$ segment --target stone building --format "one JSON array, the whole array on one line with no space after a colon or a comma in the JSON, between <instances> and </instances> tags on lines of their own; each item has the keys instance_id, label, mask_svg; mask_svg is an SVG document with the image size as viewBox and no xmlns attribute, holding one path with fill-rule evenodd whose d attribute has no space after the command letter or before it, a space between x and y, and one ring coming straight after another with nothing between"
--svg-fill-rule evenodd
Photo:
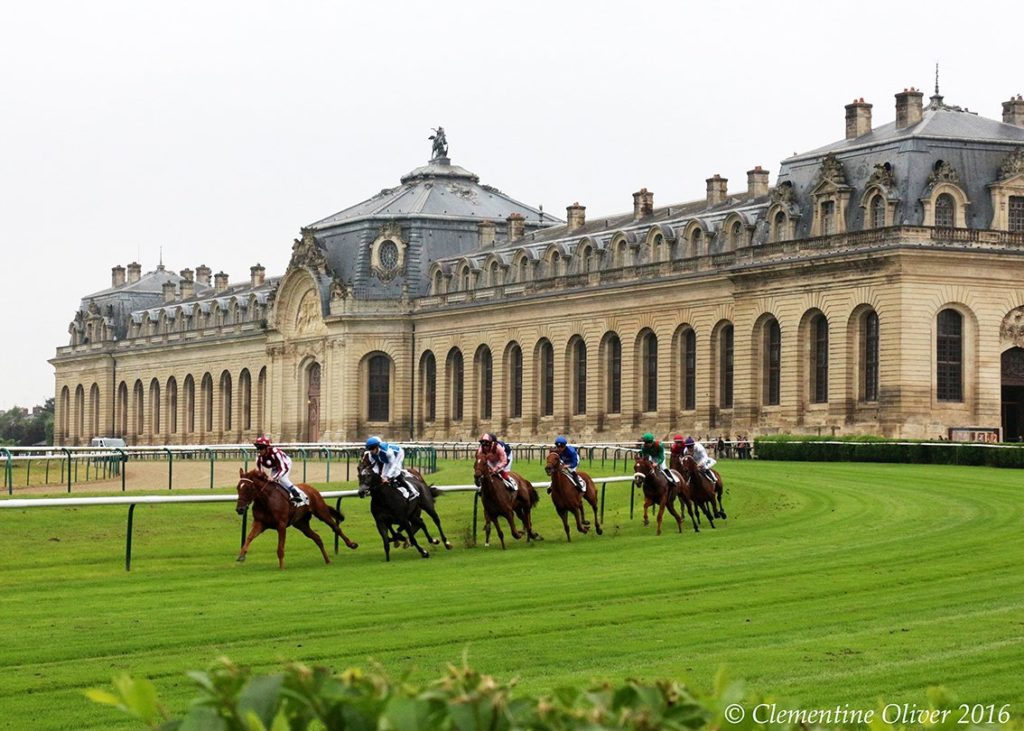
<instances>
[{"instance_id":1,"label":"stone building","mask_svg":"<svg viewBox=\"0 0 1024 731\"><path fill-rule=\"evenodd\" d=\"M74 445L108 433L142 444L248 441L260 432L288 441L357 440L376 432L392 439L472 439L485 429L512 440L543 440L562 432L581 442L633 440L639 432L872 434L932 439L955 427L1001 428L1007 441L1024 436L1024 97L1004 101L1002 121L989 120L913 89L895 94L895 121L874 127L871 104L859 99L846 106L844 139L782 161L774 187L760 165L747 172L746 188L732 191L718 174L708 178L706 199L660 207L646 188L634 193L630 213L590 218L578 202L567 207L565 222L512 199L451 162L435 142L435 158L402 178L399 186L303 228L284 275L268 278L258 264L242 284L202 267L176 274L161 267L143 275L139 264L113 268L111 287L84 298L56 358L56 442Z\"/></svg>"}]
</instances>

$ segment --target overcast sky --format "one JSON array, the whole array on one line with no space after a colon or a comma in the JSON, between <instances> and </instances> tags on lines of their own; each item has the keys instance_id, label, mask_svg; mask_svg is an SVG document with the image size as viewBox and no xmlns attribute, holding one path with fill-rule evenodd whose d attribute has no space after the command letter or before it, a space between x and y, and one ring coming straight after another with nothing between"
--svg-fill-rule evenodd
<instances>
[{"instance_id":1,"label":"overcast sky","mask_svg":"<svg viewBox=\"0 0 1024 731\"><path fill-rule=\"evenodd\" d=\"M731 190L744 190L747 170L760 163L776 177L782 158L844 137L844 105L859 96L874 104L874 125L894 120L894 93L912 85L931 95L936 60L946 101L1001 120L1001 102L1024 90L1018 38L1024 11L1020 2L746 2L432 2L179 2L25 1L6 5L0 25L0 237L5 265L0 295L5 334L0 379L0 409L37 404L54 395L52 358L83 295L109 287L111 266L137 261L149 272L162 260L173 271L205 264L238 282L260 261L270 274L283 274L299 227L368 198L429 158L431 127L445 126L452 160L513 197L564 218L566 205L578 200L592 217L632 209L632 192L647 186L659 206L704 197L705 179L716 172L729 179Z\"/></svg>"}]
</instances>

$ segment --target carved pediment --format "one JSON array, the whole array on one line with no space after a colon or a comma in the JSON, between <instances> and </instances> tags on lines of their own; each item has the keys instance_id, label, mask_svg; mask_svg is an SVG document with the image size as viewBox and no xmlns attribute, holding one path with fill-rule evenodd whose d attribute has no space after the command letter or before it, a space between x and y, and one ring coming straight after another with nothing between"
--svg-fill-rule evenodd
<instances>
[{"instance_id":1,"label":"carved pediment","mask_svg":"<svg viewBox=\"0 0 1024 731\"><path fill-rule=\"evenodd\" d=\"M1018 307L1008 313L1001 324L1000 333L1002 339L1010 342L1019 347L1024 347L1024 307Z\"/></svg>"},{"instance_id":2,"label":"carved pediment","mask_svg":"<svg viewBox=\"0 0 1024 731\"><path fill-rule=\"evenodd\" d=\"M1004 181L1008 179L1019 175L1024 174L1024 148L1018 147L1006 157L1000 167L999 174L999 181Z\"/></svg>"},{"instance_id":3,"label":"carved pediment","mask_svg":"<svg viewBox=\"0 0 1024 731\"><path fill-rule=\"evenodd\" d=\"M847 187L847 182L845 170L843 164L833 153L829 153L822 161L818 176L819 183L816 189L818 190L829 187L834 189Z\"/></svg>"},{"instance_id":4,"label":"carved pediment","mask_svg":"<svg viewBox=\"0 0 1024 731\"><path fill-rule=\"evenodd\" d=\"M316 240L313 232L308 229L303 229L302 238L294 240L291 259L288 266L288 270L298 267L305 267L323 274L327 274L328 266L324 250Z\"/></svg>"}]
</instances>

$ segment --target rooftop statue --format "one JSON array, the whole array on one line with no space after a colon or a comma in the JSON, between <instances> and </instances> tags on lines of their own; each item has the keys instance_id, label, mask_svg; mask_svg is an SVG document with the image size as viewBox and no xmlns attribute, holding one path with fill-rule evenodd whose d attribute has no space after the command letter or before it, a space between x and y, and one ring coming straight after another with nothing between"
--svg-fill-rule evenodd
<instances>
[{"instance_id":1,"label":"rooftop statue","mask_svg":"<svg viewBox=\"0 0 1024 731\"><path fill-rule=\"evenodd\" d=\"M435 134L427 138L433 140L432 151L432 159L446 158L448 154L448 145L443 127L440 126L434 130Z\"/></svg>"}]
</instances>

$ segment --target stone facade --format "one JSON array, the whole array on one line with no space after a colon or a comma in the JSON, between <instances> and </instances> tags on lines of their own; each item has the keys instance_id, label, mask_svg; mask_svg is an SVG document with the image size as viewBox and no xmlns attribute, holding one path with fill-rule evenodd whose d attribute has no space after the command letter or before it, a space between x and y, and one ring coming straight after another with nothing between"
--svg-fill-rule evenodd
<instances>
[{"instance_id":1,"label":"stone facade","mask_svg":"<svg viewBox=\"0 0 1024 731\"><path fill-rule=\"evenodd\" d=\"M56 442L78 445L97 435L118 435L135 444L246 442L262 432L286 441L359 440L374 432L392 439L473 439L485 429L510 440L547 441L559 432L586 443L632 440L640 433L758 434L786 432L935 438L958 426L1000 427L1015 440L1024 428L1024 126L985 119L944 103L938 94L923 108L920 91L897 93L897 122L871 129L871 105L859 99L845 109L845 140L784 160L774 188L759 165L748 172L747 190L732 194L721 175L708 178L706 199L659 208L647 188L635 194L629 214L588 218L579 202L567 207L567 225L514 200L441 157L403 177L401 185L304 228L283 277L265 277L258 264L245 284L210 283L210 268L142 274L137 264L112 269L112 287L85 298L71 326L71 343L56 355Z\"/></svg>"}]
</instances>

